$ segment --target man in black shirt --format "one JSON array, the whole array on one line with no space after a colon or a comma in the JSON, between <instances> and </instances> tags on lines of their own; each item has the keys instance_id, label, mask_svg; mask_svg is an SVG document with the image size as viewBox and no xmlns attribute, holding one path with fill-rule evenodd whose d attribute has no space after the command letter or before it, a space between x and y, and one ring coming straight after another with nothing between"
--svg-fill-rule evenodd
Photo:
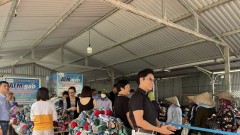
<instances>
[{"instance_id":1,"label":"man in black shirt","mask_svg":"<svg viewBox=\"0 0 240 135\"><path fill-rule=\"evenodd\" d=\"M144 133L147 134L156 134L156 132L158 132L162 134L173 134L172 130L173 131L176 131L176 128L170 125L161 125L157 118L158 116L156 108L154 106L149 99L147 95L148 92L153 89L154 83L154 73L152 69L144 69L138 73L137 80L138 87L136 92L134 93L129 101L129 109L131 122L132 122L135 134L136 135Z\"/></svg>"},{"instance_id":2,"label":"man in black shirt","mask_svg":"<svg viewBox=\"0 0 240 135\"><path fill-rule=\"evenodd\" d=\"M118 93L117 94L117 89L116 85L118 84L114 84L113 87L112 91L109 93L109 97L107 97L111 100L112 104L113 106Z\"/></svg>"},{"instance_id":3,"label":"man in black shirt","mask_svg":"<svg viewBox=\"0 0 240 135\"><path fill-rule=\"evenodd\" d=\"M118 81L116 86L117 86L118 95L116 99L114 104L115 112L116 117L121 119L126 127L129 129L132 129L132 124L130 120L129 114L129 110L128 106L129 98L127 97L130 93L130 85L128 81L126 80L122 80Z\"/></svg>"}]
</instances>

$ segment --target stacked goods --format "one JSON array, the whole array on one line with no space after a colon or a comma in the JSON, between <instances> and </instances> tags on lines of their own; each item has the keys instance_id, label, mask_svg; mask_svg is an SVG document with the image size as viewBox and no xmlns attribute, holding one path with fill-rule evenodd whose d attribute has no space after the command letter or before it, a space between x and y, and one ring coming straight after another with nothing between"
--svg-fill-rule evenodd
<instances>
[{"instance_id":1,"label":"stacked goods","mask_svg":"<svg viewBox=\"0 0 240 135\"><path fill-rule=\"evenodd\" d=\"M32 133L33 122L30 119L30 110L31 106L25 106L22 108L18 106L12 106L12 108L10 110L11 117L10 122L10 124L15 125L16 125L15 129L16 133L20 134L24 134L31 135Z\"/></svg>"},{"instance_id":2,"label":"stacked goods","mask_svg":"<svg viewBox=\"0 0 240 135\"><path fill-rule=\"evenodd\" d=\"M74 120L69 124L70 134L71 135L114 135L127 135L126 129L119 118L116 118L112 116L112 112L108 110L92 110L88 111L84 111L80 114L78 118Z\"/></svg>"}]
</instances>

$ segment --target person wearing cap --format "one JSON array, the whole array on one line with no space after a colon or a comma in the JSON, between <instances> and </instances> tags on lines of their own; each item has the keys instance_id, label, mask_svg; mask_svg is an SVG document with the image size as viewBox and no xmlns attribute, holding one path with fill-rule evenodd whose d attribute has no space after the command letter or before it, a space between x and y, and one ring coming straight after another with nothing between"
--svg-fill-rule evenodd
<instances>
[{"instance_id":1,"label":"person wearing cap","mask_svg":"<svg viewBox=\"0 0 240 135\"><path fill-rule=\"evenodd\" d=\"M182 122L182 110L181 110L179 102L177 97L175 95L174 97L170 97L165 99L167 101L171 104L169 108L168 107L167 116L167 122L173 123L176 124L180 124L181 126ZM181 135L182 128L181 127L177 127L177 130L175 131L174 132L175 135Z\"/></svg>"},{"instance_id":2,"label":"person wearing cap","mask_svg":"<svg viewBox=\"0 0 240 135\"><path fill-rule=\"evenodd\" d=\"M174 126L168 125L163 125L158 121L157 116L158 118L157 110L149 99L147 95L147 93L153 89L154 85L154 73L152 69L147 68L139 72L137 76L137 81L138 87L135 93L134 93L129 101L129 110L131 122L133 123L133 127L132 134L135 135L149 135L156 134L156 132L163 134L173 134L172 130L173 131L177 130Z\"/></svg>"},{"instance_id":3,"label":"person wearing cap","mask_svg":"<svg viewBox=\"0 0 240 135\"><path fill-rule=\"evenodd\" d=\"M234 103L234 98L232 94L228 91L227 90L225 91L220 92L214 95L217 97L219 97L218 98L220 105L219 109L217 113L217 120L219 124L221 130L223 131L232 132L236 132L238 128L238 126L236 122L235 121L235 115L233 111L234 109L233 105Z\"/></svg>"},{"instance_id":4,"label":"person wearing cap","mask_svg":"<svg viewBox=\"0 0 240 135\"><path fill-rule=\"evenodd\" d=\"M195 103L194 98L196 96L187 96L189 104L189 108L190 106L189 111L187 115L187 118L191 126L195 126L194 123L195 125L195 121L197 106L199 106ZM188 133L188 135L190 135L194 132L193 131L191 128Z\"/></svg>"},{"instance_id":5,"label":"person wearing cap","mask_svg":"<svg viewBox=\"0 0 240 135\"><path fill-rule=\"evenodd\" d=\"M7 132L9 127L10 113L9 115L10 105L6 99L7 99L7 94L9 91L9 86L8 82L4 81L1 81L0 84L0 126L3 133L3 135L7 135Z\"/></svg>"},{"instance_id":6,"label":"person wearing cap","mask_svg":"<svg viewBox=\"0 0 240 135\"><path fill-rule=\"evenodd\" d=\"M214 114L215 114L216 110L215 109L215 103L212 98L208 92L204 92L204 93L198 95L194 97L194 101L195 100L197 105L198 105L196 113L195 122L195 126L198 127L205 128L209 128L207 124L206 123L207 120ZM201 135L206 135L207 132L201 132L200 131ZM196 135L197 133L198 135L198 131L196 130L192 132Z\"/></svg>"}]
</instances>

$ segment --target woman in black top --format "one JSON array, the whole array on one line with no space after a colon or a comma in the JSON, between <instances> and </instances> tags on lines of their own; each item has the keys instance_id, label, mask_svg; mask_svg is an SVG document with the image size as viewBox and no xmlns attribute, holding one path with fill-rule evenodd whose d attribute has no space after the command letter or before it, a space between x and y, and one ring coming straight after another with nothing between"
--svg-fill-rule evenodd
<instances>
[{"instance_id":1,"label":"woman in black top","mask_svg":"<svg viewBox=\"0 0 240 135\"><path fill-rule=\"evenodd\" d=\"M78 99L77 112L80 114L82 111L94 109L96 108L96 100L92 98L92 91L91 87L87 86L84 86L82 90L82 91L79 101Z\"/></svg>"},{"instance_id":2,"label":"woman in black top","mask_svg":"<svg viewBox=\"0 0 240 135\"><path fill-rule=\"evenodd\" d=\"M66 98L64 105L64 109L66 109L66 113L68 113L70 117L70 119L76 119L79 115L79 113L77 111L77 103L79 100L79 98L75 96L76 92L76 88L72 86L68 89L69 97Z\"/></svg>"}]
</instances>

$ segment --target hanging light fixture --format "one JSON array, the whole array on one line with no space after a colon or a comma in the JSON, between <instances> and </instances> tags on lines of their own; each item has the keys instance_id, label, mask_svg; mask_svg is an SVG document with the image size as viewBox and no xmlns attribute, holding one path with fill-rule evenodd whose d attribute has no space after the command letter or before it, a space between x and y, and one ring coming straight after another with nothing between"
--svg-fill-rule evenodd
<instances>
[{"instance_id":1,"label":"hanging light fixture","mask_svg":"<svg viewBox=\"0 0 240 135\"><path fill-rule=\"evenodd\" d=\"M89 45L87 49L87 53L90 54L92 54L92 48L90 44L90 29L89 32Z\"/></svg>"}]
</instances>

